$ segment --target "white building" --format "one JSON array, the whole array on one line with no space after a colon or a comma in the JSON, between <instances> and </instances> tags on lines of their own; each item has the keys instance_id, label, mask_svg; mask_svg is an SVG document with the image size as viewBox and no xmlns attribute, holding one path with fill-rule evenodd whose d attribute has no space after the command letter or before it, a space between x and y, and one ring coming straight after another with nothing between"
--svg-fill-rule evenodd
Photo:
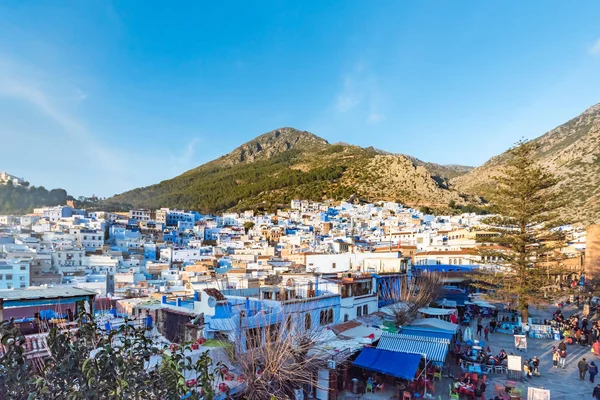
<instances>
[{"instance_id":1,"label":"white building","mask_svg":"<svg viewBox=\"0 0 600 400\"><path fill-rule=\"evenodd\" d=\"M84 247L88 251L92 252L102 248L104 244L104 233L102 230L76 229L74 231L75 239L76 243Z\"/></svg>"},{"instance_id":2,"label":"white building","mask_svg":"<svg viewBox=\"0 0 600 400\"><path fill-rule=\"evenodd\" d=\"M129 218L138 222L141 221L147 221L151 220L151 214L150 210L142 209L138 209L140 210L130 210L129 213Z\"/></svg>"},{"instance_id":3,"label":"white building","mask_svg":"<svg viewBox=\"0 0 600 400\"><path fill-rule=\"evenodd\" d=\"M84 271L86 267L84 263L85 255L85 249L82 247L66 246L57 248L56 248L52 254L52 264L55 269L63 273L68 272Z\"/></svg>"},{"instance_id":4,"label":"white building","mask_svg":"<svg viewBox=\"0 0 600 400\"><path fill-rule=\"evenodd\" d=\"M13 175L11 175L5 172L0 172L0 184L8 184L9 180L14 185L21 185L25 182L23 178L20 178Z\"/></svg>"}]
</instances>

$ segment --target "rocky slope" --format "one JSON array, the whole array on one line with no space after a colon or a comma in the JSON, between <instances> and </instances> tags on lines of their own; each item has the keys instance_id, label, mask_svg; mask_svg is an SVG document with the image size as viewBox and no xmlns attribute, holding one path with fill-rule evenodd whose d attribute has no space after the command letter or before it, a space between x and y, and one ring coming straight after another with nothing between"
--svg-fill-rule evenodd
<instances>
[{"instance_id":1,"label":"rocky slope","mask_svg":"<svg viewBox=\"0 0 600 400\"><path fill-rule=\"evenodd\" d=\"M169 180L147 187L132 190L109 199L109 203L117 203L129 206L154 208L164 206L198 210L204 212L217 212L229 209L268 208L276 204L284 204L295 198L319 200L324 199L346 199L353 195L369 201L392 200L414 205L446 205L452 200L459 204L464 203L466 197L447 187L448 180L469 170L469 167L453 166L447 167L431 163L426 163L412 157L384 153L372 148L363 148L346 144L330 144L325 140L311 133L290 128L281 128L262 135L238 147L230 153Z\"/></svg>"},{"instance_id":2,"label":"rocky slope","mask_svg":"<svg viewBox=\"0 0 600 400\"><path fill-rule=\"evenodd\" d=\"M600 104L596 104L566 123L533 140L539 144L537 155L537 160L559 176L561 180L560 185L564 191L568 204L564 211L565 217L571 217L573 221L585 224L595 222L600 222ZM500 172L507 158L507 152L491 159L483 165L461 176L454 178L451 182L454 187L461 191L477 194L485 197L492 187L492 177Z\"/></svg>"}]
</instances>

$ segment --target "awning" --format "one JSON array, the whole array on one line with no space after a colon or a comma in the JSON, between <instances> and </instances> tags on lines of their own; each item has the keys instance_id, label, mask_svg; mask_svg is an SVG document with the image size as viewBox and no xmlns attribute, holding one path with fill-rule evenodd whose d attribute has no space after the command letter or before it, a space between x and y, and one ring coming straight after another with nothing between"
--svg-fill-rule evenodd
<instances>
[{"instance_id":1,"label":"awning","mask_svg":"<svg viewBox=\"0 0 600 400\"><path fill-rule=\"evenodd\" d=\"M437 331L429 330L425 327L418 327L404 326L399 333L405 335L419 336L429 338L434 338L447 341L450 343L452 339L454 334L450 332L444 331ZM391 333L396 333L395 331Z\"/></svg>"},{"instance_id":2,"label":"awning","mask_svg":"<svg viewBox=\"0 0 600 400\"><path fill-rule=\"evenodd\" d=\"M418 319L412 322L411 326L429 327L430 328L446 331L453 333L457 331L459 327L458 324L454 324L440 319L434 318L425 318L421 319Z\"/></svg>"},{"instance_id":3,"label":"awning","mask_svg":"<svg viewBox=\"0 0 600 400\"><path fill-rule=\"evenodd\" d=\"M366 347L361 352L354 362L354 365L358 367L403 379L413 380L422 357L420 354L398 352L382 350L377 348Z\"/></svg>"},{"instance_id":4,"label":"awning","mask_svg":"<svg viewBox=\"0 0 600 400\"><path fill-rule=\"evenodd\" d=\"M430 315L441 316L445 315L448 316L452 314L454 314L455 310L453 309L447 309L428 307L423 307L418 310L418 311L424 314Z\"/></svg>"},{"instance_id":5,"label":"awning","mask_svg":"<svg viewBox=\"0 0 600 400\"><path fill-rule=\"evenodd\" d=\"M445 362L449 347L449 341L443 339L427 337L417 337L419 336L410 337L406 335L390 333L384 332L376 349L402 353L416 353L425 355L427 361L441 362Z\"/></svg>"}]
</instances>

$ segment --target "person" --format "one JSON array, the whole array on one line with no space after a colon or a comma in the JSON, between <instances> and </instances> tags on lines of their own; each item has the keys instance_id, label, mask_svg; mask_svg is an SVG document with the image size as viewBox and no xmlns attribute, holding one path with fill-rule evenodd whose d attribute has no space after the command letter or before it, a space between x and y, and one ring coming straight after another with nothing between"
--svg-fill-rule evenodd
<instances>
[{"instance_id":1,"label":"person","mask_svg":"<svg viewBox=\"0 0 600 400\"><path fill-rule=\"evenodd\" d=\"M580 380L585 380L585 376L589 368L589 366L586 360L586 358L582 358L579 362L578 364L579 374Z\"/></svg>"},{"instance_id":2,"label":"person","mask_svg":"<svg viewBox=\"0 0 600 400\"><path fill-rule=\"evenodd\" d=\"M489 334L490 330L489 325L487 325L484 330L484 338L487 342L489 339Z\"/></svg>"},{"instance_id":3,"label":"person","mask_svg":"<svg viewBox=\"0 0 600 400\"><path fill-rule=\"evenodd\" d=\"M561 351L559 346L559 358L560 356L559 363L559 367L561 367L562 369L566 369L565 368L567 353L566 349Z\"/></svg>"},{"instance_id":4,"label":"person","mask_svg":"<svg viewBox=\"0 0 600 400\"><path fill-rule=\"evenodd\" d=\"M553 363L553 368L558 368L558 363L560 359L559 350L554 350L552 357Z\"/></svg>"},{"instance_id":5,"label":"person","mask_svg":"<svg viewBox=\"0 0 600 400\"><path fill-rule=\"evenodd\" d=\"M531 363L532 363L533 369L533 375L536 376L540 376L539 369L539 361L537 357L535 356L534 356Z\"/></svg>"},{"instance_id":6,"label":"person","mask_svg":"<svg viewBox=\"0 0 600 400\"><path fill-rule=\"evenodd\" d=\"M477 326L476 335L479 337L481 337L483 327L481 323L479 322L478 321Z\"/></svg>"},{"instance_id":7,"label":"person","mask_svg":"<svg viewBox=\"0 0 600 400\"><path fill-rule=\"evenodd\" d=\"M526 323L523 328L523 330L526 336L529 337L530 329L530 327L528 323Z\"/></svg>"},{"instance_id":8,"label":"person","mask_svg":"<svg viewBox=\"0 0 600 400\"><path fill-rule=\"evenodd\" d=\"M595 400L600 400L600 384L598 384L594 389L592 395Z\"/></svg>"},{"instance_id":9,"label":"person","mask_svg":"<svg viewBox=\"0 0 600 400\"><path fill-rule=\"evenodd\" d=\"M486 387L485 383L482 381L480 381L478 385L476 387L474 391L474 395L477 399L477 397L482 398L482 397L485 393Z\"/></svg>"},{"instance_id":10,"label":"person","mask_svg":"<svg viewBox=\"0 0 600 400\"><path fill-rule=\"evenodd\" d=\"M530 360L528 359L526 359L523 365L523 372L524 380L527 381L531 376Z\"/></svg>"},{"instance_id":11,"label":"person","mask_svg":"<svg viewBox=\"0 0 600 400\"><path fill-rule=\"evenodd\" d=\"M589 366L588 371L590 378L590 382L594 383L595 376L596 376L598 372L598 368L595 363L594 361L591 361Z\"/></svg>"},{"instance_id":12,"label":"person","mask_svg":"<svg viewBox=\"0 0 600 400\"><path fill-rule=\"evenodd\" d=\"M561 350L565 350L566 352L566 344L564 340L561 340L561 341L558 346L558 350L560 351Z\"/></svg>"}]
</instances>

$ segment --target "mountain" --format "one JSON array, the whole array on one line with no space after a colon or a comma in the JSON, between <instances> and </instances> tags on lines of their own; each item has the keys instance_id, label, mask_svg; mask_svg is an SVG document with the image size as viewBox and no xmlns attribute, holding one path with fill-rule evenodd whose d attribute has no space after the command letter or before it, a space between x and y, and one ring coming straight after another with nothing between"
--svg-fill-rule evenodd
<instances>
[{"instance_id":1,"label":"mountain","mask_svg":"<svg viewBox=\"0 0 600 400\"><path fill-rule=\"evenodd\" d=\"M559 185L564 191L567 202L564 212L565 216L572 218L576 222L585 223L600 222L600 103L591 107L578 116L541 136L533 140L539 145L536 155L538 161L558 176L561 181ZM508 158L507 152L491 159L483 165L463 175L451 179L452 186L458 190L482 196L488 195L493 186L492 177L498 174Z\"/></svg>"},{"instance_id":2,"label":"mountain","mask_svg":"<svg viewBox=\"0 0 600 400\"><path fill-rule=\"evenodd\" d=\"M282 128L261 135L235 149L230 153L171 179L150 186L129 191L109 199L108 203L137 207L159 208L164 206L198 210L205 213L252 208L268 208L277 204L288 204L291 199L297 198L317 200L328 199L346 199L352 196L370 201L383 200L399 201L414 205L445 206L452 200L458 204L464 204L466 196L448 188L449 180L468 171L470 167L438 165L400 154L390 154L371 148L363 148L343 143L331 144L312 133L291 128Z\"/></svg>"}]
</instances>

